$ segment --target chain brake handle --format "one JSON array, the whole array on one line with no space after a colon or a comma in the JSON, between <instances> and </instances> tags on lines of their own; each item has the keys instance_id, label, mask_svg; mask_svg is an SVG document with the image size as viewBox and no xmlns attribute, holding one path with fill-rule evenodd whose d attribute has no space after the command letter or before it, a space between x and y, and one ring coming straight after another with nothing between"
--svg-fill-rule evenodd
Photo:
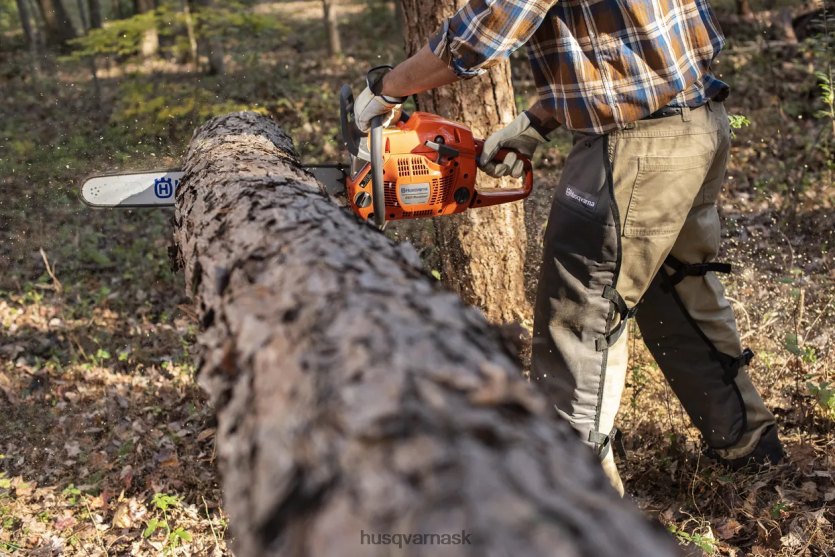
<instances>
[{"instance_id":1,"label":"chain brake handle","mask_svg":"<svg viewBox=\"0 0 835 557\"><path fill-rule=\"evenodd\" d=\"M524 179L524 184L522 188L506 189L475 190L473 198L470 207L484 207L497 205L520 200L527 198L531 193L533 185L533 173L531 161L523 155L510 149L504 148L498 150L491 161L502 162L508 154L513 153L516 155L517 159L522 161L525 174ZM478 165L484 146L484 140L479 139L475 139L476 155L476 161Z\"/></svg>"}]
</instances>

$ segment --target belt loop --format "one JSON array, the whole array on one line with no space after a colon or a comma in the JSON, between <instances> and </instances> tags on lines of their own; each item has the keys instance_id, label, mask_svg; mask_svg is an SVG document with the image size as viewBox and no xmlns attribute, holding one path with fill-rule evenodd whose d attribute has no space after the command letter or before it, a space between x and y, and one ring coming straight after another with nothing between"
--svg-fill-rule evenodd
<instances>
[{"instance_id":1,"label":"belt loop","mask_svg":"<svg viewBox=\"0 0 835 557\"><path fill-rule=\"evenodd\" d=\"M686 105L682 107L682 114L681 112L682 121L686 122L690 122L691 121L690 108Z\"/></svg>"}]
</instances>

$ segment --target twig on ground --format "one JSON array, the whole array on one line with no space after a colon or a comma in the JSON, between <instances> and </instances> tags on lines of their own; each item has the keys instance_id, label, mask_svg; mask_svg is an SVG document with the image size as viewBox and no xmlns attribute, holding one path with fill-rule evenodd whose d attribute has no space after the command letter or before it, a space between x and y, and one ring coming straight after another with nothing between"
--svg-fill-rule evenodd
<instances>
[{"instance_id":1,"label":"twig on ground","mask_svg":"<svg viewBox=\"0 0 835 557\"><path fill-rule=\"evenodd\" d=\"M56 293L60 294L63 288L62 285L55 275L55 264L53 264L51 268L48 260L47 256L43 248L40 248L40 254L44 262L47 272L53 281L53 287Z\"/></svg>"},{"instance_id":2,"label":"twig on ground","mask_svg":"<svg viewBox=\"0 0 835 557\"><path fill-rule=\"evenodd\" d=\"M218 551L220 550L219 545L219 541L213 525L211 516L209 514L209 510L204 496L201 495L207 515L207 519L209 522L210 527L215 543L215 547Z\"/></svg>"},{"instance_id":3,"label":"twig on ground","mask_svg":"<svg viewBox=\"0 0 835 557\"><path fill-rule=\"evenodd\" d=\"M736 299L726 295L726 299L731 302L738 305L742 310L745 316L746 320L746 327L749 331L751 328L751 321L750 316L747 311L743 303Z\"/></svg>"},{"instance_id":4,"label":"twig on ground","mask_svg":"<svg viewBox=\"0 0 835 557\"><path fill-rule=\"evenodd\" d=\"M829 298L827 303L810 326L805 334L803 339L803 343L805 344L811 332L825 313L835 299L835 294Z\"/></svg>"}]
</instances>

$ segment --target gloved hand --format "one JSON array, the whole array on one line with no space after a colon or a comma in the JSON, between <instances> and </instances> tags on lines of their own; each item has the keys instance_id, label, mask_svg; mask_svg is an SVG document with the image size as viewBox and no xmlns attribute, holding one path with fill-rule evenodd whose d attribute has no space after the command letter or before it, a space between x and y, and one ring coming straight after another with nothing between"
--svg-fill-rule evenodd
<instances>
[{"instance_id":1,"label":"gloved hand","mask_svg":"<svg viewBox=\"0 0 835 557\"><path fill-rule=\"evenodd\" d=\"M530 119L526 113L522 112L508 125L494 133L486 140L479 161L480 168L489 175L497 178L509 175L517 179L524 175L524 163L513 153L507 154L502 162L491 161L500 148L507 148L519 153L530 159L539 145L546 143L547 139L532 127Z\"/></svg>"},{"instance_id":2,"label":"gloved hand","mask_svg":"<svg viewBox=\"0 0 835 557\"><path fill-rule=\"evenodd\" d=\"M383 115L383 127L388 127L396 117L399 117L402 99L400 103L390 102L397 99L388 98L380 95L376 95L370 88L366 88L354 101L354 121L357 126L362 132L367 133L371 126L371 120L376 116Z\"/></svg>"},{"instance_id":3,"label":"gloved hand","mask_svg":"<svg viewBox=\"0 0 835 557\"><path fill-rule=\"evenodd\" d=\"M367 88L354 100L354 121L358 128L364 133L370 130L372 119L377 116L383 116L383 127L388 127L395 118L399 118L402 103L406 101L406 97L390 97L382 94L384 76L394 68L390 66L378 66L370 70L366 76Z\"/></svg>"}]
</instances>

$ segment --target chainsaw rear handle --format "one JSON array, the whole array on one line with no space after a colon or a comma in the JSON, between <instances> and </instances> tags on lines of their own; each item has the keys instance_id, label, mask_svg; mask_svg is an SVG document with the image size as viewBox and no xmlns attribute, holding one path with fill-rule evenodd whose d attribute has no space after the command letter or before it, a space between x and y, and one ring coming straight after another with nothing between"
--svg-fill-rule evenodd
<instances>
[{"instance_id":1,"label":"chainsaw rear handle","mask_svg":"<svg viewBox=\"0 0 835 557\"><path fill-rule=\"evenodd\" d=\"M475 190L473 198L469 207L474 208L491 206L521 200L526 198L531 194L533 183L533 174L531 161L523 155L510 149L500 149L491 160L502 162L509 153L514 152L519 160L523 162L525 174L524 179L524 186L520 189L503 189ZM475 139L476 155L476 161L478 165L484 146L484 140Z\"/></svg>"}]
</instances>

